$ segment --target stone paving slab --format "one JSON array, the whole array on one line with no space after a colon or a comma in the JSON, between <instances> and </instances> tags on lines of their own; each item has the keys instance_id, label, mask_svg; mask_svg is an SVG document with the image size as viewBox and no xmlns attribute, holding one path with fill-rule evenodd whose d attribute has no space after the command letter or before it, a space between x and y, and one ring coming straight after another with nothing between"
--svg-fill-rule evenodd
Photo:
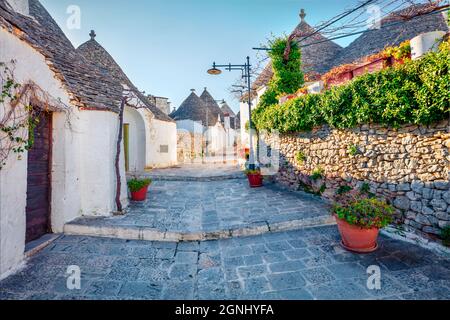
<instances>
[{"instance_id":1,"label":"stone paving slab","mask_svg":"<svg viewBox=\"0 0 450 320\"><path fill-rule=\"evenodd\" d=\"M249 188L247 181L234 179L208 182L188 181L156 181L150 188L147 201L142 203L132 203L127 216L91 218L81 218L67 224L64 230L65 234L110 237L134 240L161 241L192 241L213 240L262 234L272 232L295 230L306 227L331 224L335 222L329 212L328 205L318 197L309 194L279 189L276 185L268 184L262 188L253 189Z\"/></svg>"},{"instance_id":2,"label":"stone paving slab","mask_svg":"<svg viewBox=\"0 0 450 320\"><path fill-rule=\"evenodd\" d=\"M148 300L170 299L223 300L263 300L280 299L291 300L336 299L340 300L381 299L393 300L433 299L450 300L450 260L413 244L391 239L384 236L380 237L380 249L373 254L359 255L345 251L339 245L340 238L336 226L327 226L249 237L199 242L152 242L66 235L61 237L44 250L32 257L22 271L0 282L0 300L21 300L25 299L40 300L127 300L131 299ZM81 290L67 290L67 266L76 265L81 268ZM378 265L381 271L381 290L371 290L367 288L367 266Z\"/></svg>"}]
</instances>

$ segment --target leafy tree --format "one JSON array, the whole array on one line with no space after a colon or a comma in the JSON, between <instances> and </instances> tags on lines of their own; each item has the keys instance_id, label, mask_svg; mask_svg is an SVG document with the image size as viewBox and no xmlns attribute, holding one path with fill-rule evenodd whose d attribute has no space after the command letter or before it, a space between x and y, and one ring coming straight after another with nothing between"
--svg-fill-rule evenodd
<instances>
[{"instance_id":1,"label":"leafy tree","mask_svg":"<svg viewBox=\"0 0 450 320\"><path fill-rule=\"evenodd\" d=\"M264 108L278 103L278 97L283 94L293 94L304 85L304 76L301 70L302 58L301 52L297 42L293 41L291 44L291 48L288 60L285 60L284 55L288 40L285 38L277 38L270 43L271 50L268 54L272 61L273 75L272 79L269 81L267 91L262 96L258 108Z\"/></svg>"}]
</instances>

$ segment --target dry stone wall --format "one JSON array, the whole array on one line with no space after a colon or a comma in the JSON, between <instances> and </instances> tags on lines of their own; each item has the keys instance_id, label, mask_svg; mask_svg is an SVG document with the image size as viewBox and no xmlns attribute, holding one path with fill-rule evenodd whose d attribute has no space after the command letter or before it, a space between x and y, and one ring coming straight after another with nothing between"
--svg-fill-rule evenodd
<instances>
[{"instance_id":1,"label":"dry stone wall","mask_svg":"<svg viewBox=\"0 0 450 320\"><path fill-rule=\"evenodd\" d=\"M332 200L340 186L347 185L358 188L365 184L370 186L371 192L390 201L398 210L398 221L405 229L419 233L428 238L437 239L444 227L450 225L449 156L450 139L449 128L449 120L429 126L408 125L396 129L373 125L365 125L349 130L336 130L326 126L316 129L310 133L300 133L281 136L280 150L281 160L279 173L275 177L275 181L294 189L302 189L302 182L318 168L323 169L325 178L321 183L326 185L323 196ZM266 143L271 144L271 138L267 138Z\"/></svg>"}]
</instances>

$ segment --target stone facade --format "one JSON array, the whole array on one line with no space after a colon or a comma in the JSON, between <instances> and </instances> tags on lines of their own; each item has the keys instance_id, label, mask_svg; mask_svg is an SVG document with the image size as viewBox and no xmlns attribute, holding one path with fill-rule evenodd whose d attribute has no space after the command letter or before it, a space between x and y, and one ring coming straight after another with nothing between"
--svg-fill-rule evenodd
<instances>
[{"instance_id":1,"label":"stone facade","mask_svg":"<svg viewBox=\"0 0 450 320\"><path fill-rule=\"evenodd\" d=\"M325 184L326 188L322 195L326 198L332 199L341 185L348 185L358 189L366 182L373 193L390 201L398 210L398 222L405 229L419 233L428 238L437 239L444 227L450 225L449 156L450 139L449 120L426 127L410 125L397 129L371 125L365 125L349 130L335 130L326 126L309 133L302 133L280 136L280 169L274 180L293 189L299 189L312 173L316 169L321 168L324 172L324 180L319 185ZM270 137L266 142L271 145Z\"/></svg>"}]
</instances>

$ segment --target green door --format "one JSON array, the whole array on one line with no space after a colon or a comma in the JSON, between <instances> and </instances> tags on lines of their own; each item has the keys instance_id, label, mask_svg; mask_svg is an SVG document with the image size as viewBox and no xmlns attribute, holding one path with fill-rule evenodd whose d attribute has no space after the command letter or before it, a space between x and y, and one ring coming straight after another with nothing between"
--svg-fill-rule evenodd
<instances>
[{"instance_id":1,"label":"green door","mask_svg":"<svg viewBox=\"0 0 450 320\"><path fill-rule=\"evenodd\" d=\"M126 172L129 172L129 133L129 124L124 124L124 143L125 161L125 166Z\"/></svg>"}]
</instances>

